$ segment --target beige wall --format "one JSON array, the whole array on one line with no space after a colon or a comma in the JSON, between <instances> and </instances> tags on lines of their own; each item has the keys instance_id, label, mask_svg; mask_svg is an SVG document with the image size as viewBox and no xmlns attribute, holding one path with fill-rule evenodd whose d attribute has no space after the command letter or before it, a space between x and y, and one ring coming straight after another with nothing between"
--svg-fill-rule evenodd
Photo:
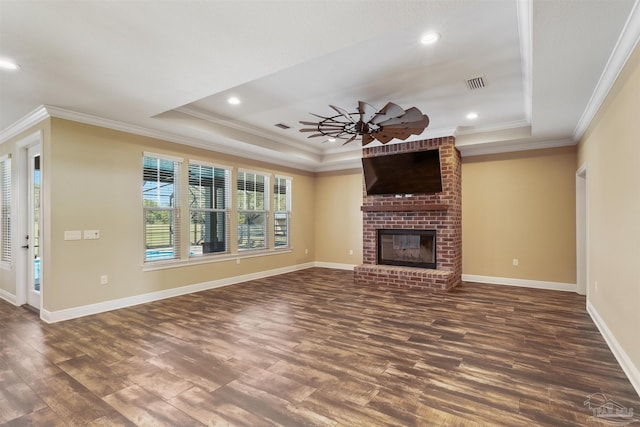
<instances>
[{"instance_id":1,"label":"beige wall","mask_svg":"<svg viewBox=\"0 0 640 427\"><path fill-rule=\"evenodd\" d=\"M43 306L49 312L226 278L313 262L312 251L305 255L304 248L314 248L314 176L308 173L139 136L59 119L52 119L52 145L48 154L51 173L49 179L50 203L50 245L43 298ZM239 265L233 260L152 271L143 271L143 224L141 206L141 163L144 150L185 158L185 162L192 159L291 176L293 197L292 216L292 251L274 255L242 259ZM64 241L64 230L100 229L100 240ZM99 285L100 275L109 275L109 285ZM183 215L183 221L188 221L187 215Z\"/></svg>"},{"instance_id":2,"label":"beige wall","mask_svg":"<svg viewBox=\"0 0 640 427\"><path fill-rule=\"evenodd\" d=\"M463 274L576 284L575 234L575 187L576 153L575 147L540 150L463 158L462 180ZM513 266L513 258L519 261L519 266Z\"/></svg>"},{"instance_id":3,"label":"beige wall","mask_svg":"<svg viewBox=\"0 0 640 427\"><path fill-rule=\"evenodd\" d=\"M638 330L640 323L640 70L640 44L635 51L579 145L578 166L586 165L587 207L587 280L587 290L588 300L599 314L635 367L636 390L640 385L640 342Z\"/></svg>"},{"instance_id":4,"label":"beige wall","mask_svg":"<svg viewBox=\"0 0 640 427\"><path fill-rule=\"evenodd\" d=\"M344 171L319 173L316 177L315 196L316 219L315 226L316 243L315 248L315 259L319 262L353 265L358 265L362 263L362 234L363 226L361 209L363 188L362 173L360 169Z\"/></svg>"}]
</instances>

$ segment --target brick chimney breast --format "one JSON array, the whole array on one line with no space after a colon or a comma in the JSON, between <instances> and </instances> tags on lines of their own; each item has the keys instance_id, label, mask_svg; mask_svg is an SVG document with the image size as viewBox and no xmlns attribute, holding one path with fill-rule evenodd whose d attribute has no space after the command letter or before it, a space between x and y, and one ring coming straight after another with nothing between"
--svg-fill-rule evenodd
<instances>
[{"instance_id":1,"label":"brick chimney breast","mask_svg":"<svg viewBox=\"0 0 640 427\"><path fill-rule=\"evenodd\" d=\"M366 285L386 285L396 287L438 291L448 291L460 284L462 269L461 208L461 154L455 147L455 137L447 137L365 148L363 150L363 157L369 157L434 149L440 149L442 192L434 194L416 194L399 197L392 195L367 195L363 185L363 264L356 267L354 274L356 283ZM436 269L378 264L378 233L379 229L416 230L436 230Z\"/></svg>"}]
</instances>

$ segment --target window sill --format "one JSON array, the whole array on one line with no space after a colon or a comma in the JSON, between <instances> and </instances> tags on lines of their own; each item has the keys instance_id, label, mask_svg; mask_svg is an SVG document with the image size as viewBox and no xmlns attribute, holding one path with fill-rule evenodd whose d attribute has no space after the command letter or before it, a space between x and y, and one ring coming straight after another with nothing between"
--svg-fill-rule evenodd
<instances>
[{"instance_id":1,"label":"window sill","mask_svg":"<svg viewBox=\"0 0 640 427\"><path fill-rule=\"evenodd\" d=\"M214 255L193 257L183 260L176 260L158 261L147 263L142 265L142 271L152 271L190 266L222 262L266 256L278 255L292 252L293 248L287 247L288 248L276 249L272 249L250 250L239 252L235 254Z\"/></svg>"}]
</instances>

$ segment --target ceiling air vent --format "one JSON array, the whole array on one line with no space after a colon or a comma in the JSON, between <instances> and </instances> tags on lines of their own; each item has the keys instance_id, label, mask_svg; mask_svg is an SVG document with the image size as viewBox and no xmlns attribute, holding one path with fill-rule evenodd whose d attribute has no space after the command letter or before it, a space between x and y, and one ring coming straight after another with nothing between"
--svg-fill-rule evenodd
<instances>
[{"instance_id":1,"label":"ceiling air vent","mask_svg":"<svg viewBox=\"0 0 640 427\"><path fill-rule=\"evenodd\" d=\"M278 123L273 126L275 126L282 129L287 130L285 129L290 129L290 126L283 123Z\"/></svg>"},{"instance_id":2,"label":"ceiling air vent","mask_svg":"<svg viewBox=\"0 0 640 427\"><path fill-rule=\"evenodd\" d=\"M482 76L477 77L471 78L466 80L466 84L469 90L475 90L483 88L486 86L485 78Z\"/></svg>"}]
</instances>

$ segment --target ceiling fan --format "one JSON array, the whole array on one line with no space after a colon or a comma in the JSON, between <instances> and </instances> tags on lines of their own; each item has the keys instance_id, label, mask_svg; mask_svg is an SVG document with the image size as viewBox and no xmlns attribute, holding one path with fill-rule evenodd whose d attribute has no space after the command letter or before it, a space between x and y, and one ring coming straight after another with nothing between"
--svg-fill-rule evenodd
<instances>
[{"instance_id":1,"label":"ceiling fan","mask_svg":"<svg viewBox=\"0 0 640 427\"><path fill-rule=\"evenodd\" d=\"M410 136L421 134L429 124L429 118L421 112L418 108L414 107L405 110L396 104L389 102L379 111L363 101L358 101L358 112L351 113L339 107L331 105L329 106L339 114L330 117L326 117L311 113L322 120L317 122L301 121L299 123L313 128L302 128L299 132L317 132L307 138L324 137L346 139L345 145L355 140L358 136L362 136L362 146L366 145L375 140L385 144L396 138L404 140Z\"/></svg>"}]
</instances>

